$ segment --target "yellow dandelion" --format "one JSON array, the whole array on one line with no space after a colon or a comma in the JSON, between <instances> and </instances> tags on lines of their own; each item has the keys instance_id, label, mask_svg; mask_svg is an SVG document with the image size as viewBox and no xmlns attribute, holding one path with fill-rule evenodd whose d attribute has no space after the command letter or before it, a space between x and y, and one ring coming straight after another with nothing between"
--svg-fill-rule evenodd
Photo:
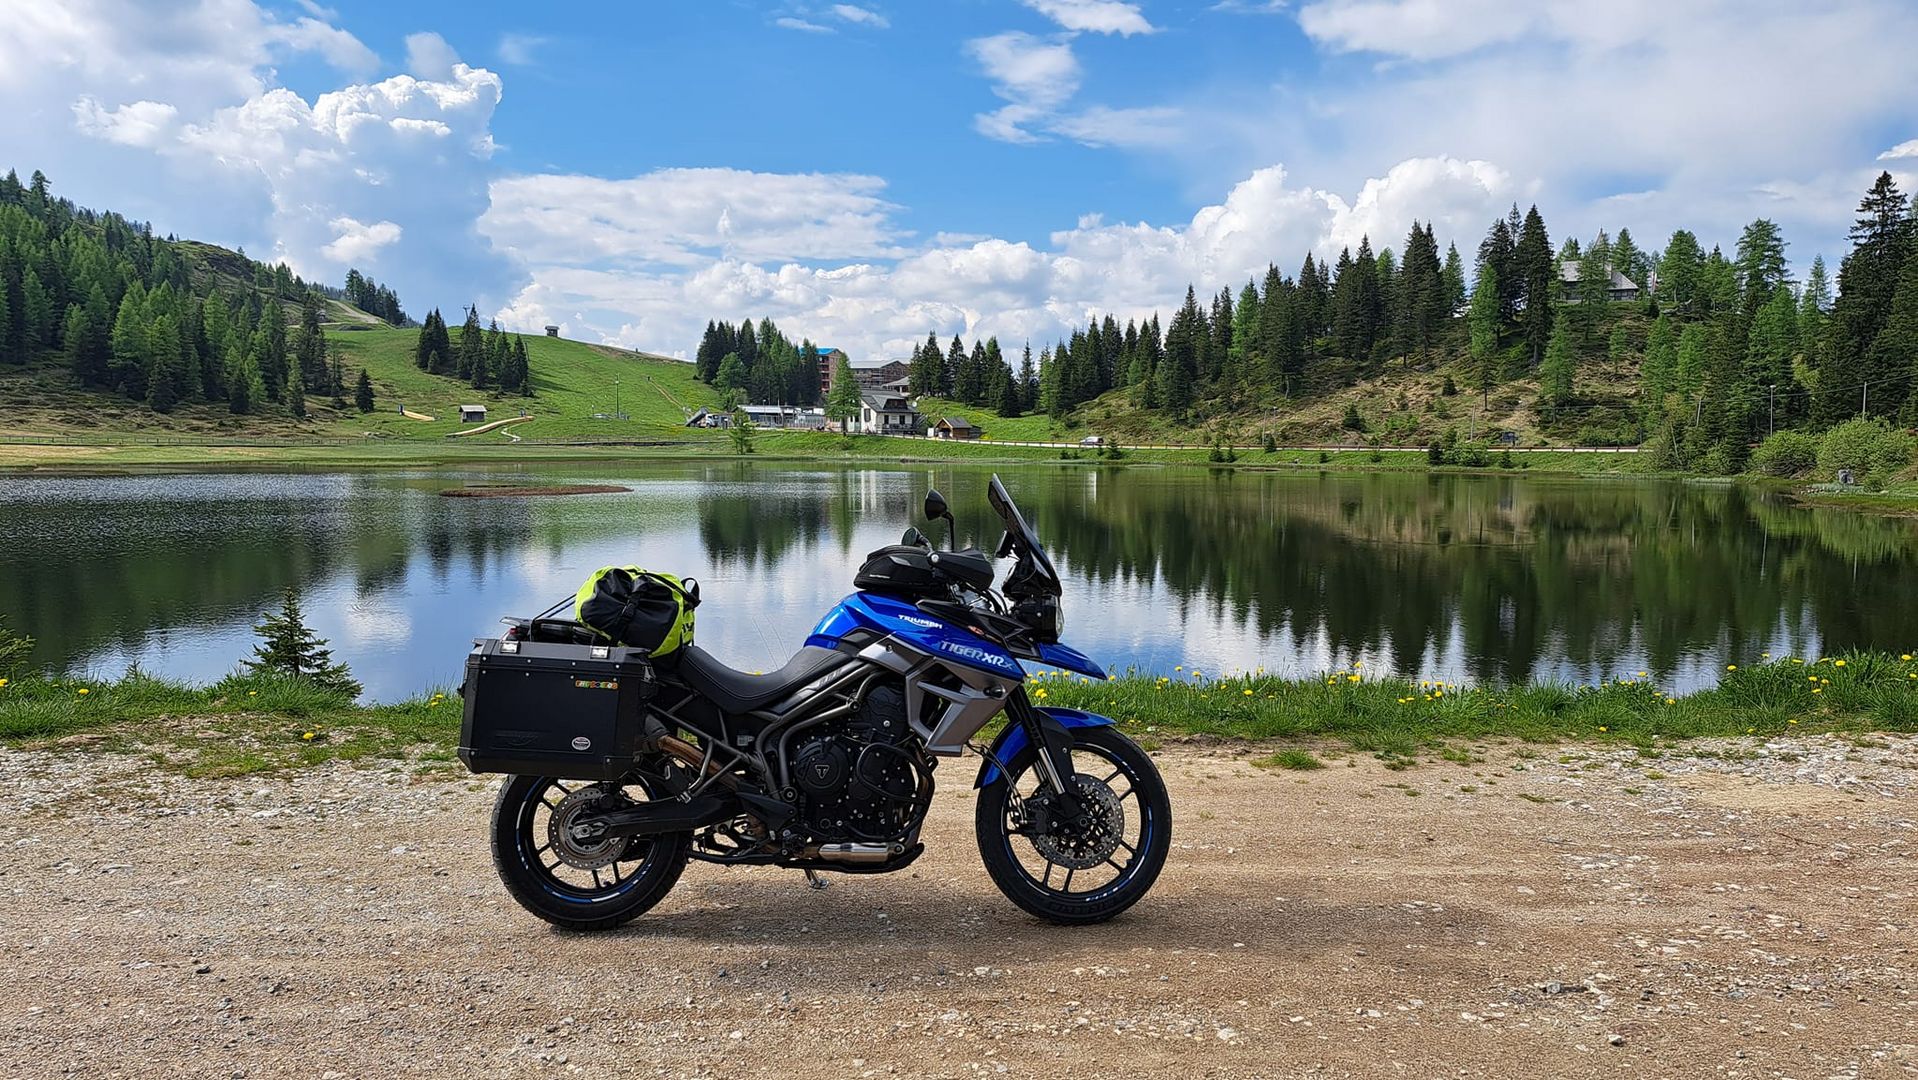
<instances>
[{"instance_id":1,"label":"yellow dandelion","mask_svg":"<svg viewBox=\"0 0 1918 1080\"><path fill-rule=\"evenodd\" d=\"M1843 659L1838 659L1833 662L1835 667L1845 667L1847 662Z\"/></svg>"},{"instance_id":2,"label":"yellow dandelion","mask_svg":"<svg viewBox=\"0 0 1918 1080\"><path fill-rule=\"evenodd\" d=\"M1435 699L1443 697L1443 690L1434 690L1433 695Z\"/></svg>"},{"instance_id":3,"label":"yellow dandelion","mask_svg":"<svg viewBox=\"0 0 1918 1080\"><path fill-rule=\"evenodd\" d=\"M1035 697L1042 699L1046 698L1048 696L1048 692L1045 688L1041 687L1035 690Z\"/></svg>"},{"instance_id":4,"label":"yellow dandelion","mask_svg":"<svg viewBox=\"0 0 1918 1080\"><path fill-rule=\"evenodd\" d=\"M257 696L257 691L252 690L248 691L248 696Z\"/></svg>"},{"instance_id":5,"label":"yellow dandelion","mask_svg":"<svg viewBox=\"0 0 1918 1080\"><path fill-rule=\"evenodd\" d=\"M1814 694L1822 694L1822 687L1818 688L1813 688L1811 692Z\"/></svg>"},{"instance_id":6,"label":"yellow dandelion","mask_svg":"<svg viewBox=\"0 0 1918 1080\"><path fill-rule=\"evenodd\" d=\"M1357 683L1361 681L1361 677L1357 674L1347 675L1348 682Z\"/></svg>"},{"instance_id":7,"label":"yellow dandelion","mask_svg":"<svg viewBox=\"0 0 1918 1080\"><path fill-rule=\"evenodd\" d=\"M316 735L316 733L312 731L307 731L301 736L303 740L310 741L314 739Z\"/></svg>"},{"instance_id":8,"label":"yellow dandelion","mask_svg":"<svg viewBox=\"0 0 1918 1080\"><path fill-rule=\"evenodd\" d=\"M1645 671L1640 671L1636 673L1638 677L1643 678L1648 677L1648 673Z\"/></svg>"},{"instance_id":9,"label":"yellow dandelion","mask_svg":"<svg viewBox=\"0 0 1918 1080\"><path fill-rule=\"evenodd\" d=\"M9 682L8 678L0 677L0 688L4 688Z\"/></svg>"},{"instance_id":10,"label":"yellow dandelion","mask_svg":"<svg viewBox=\"0 0 1918 1080\"><path fill-rule=\"evenodd\" d=\"M1253 696L1254 692L1250 689L1246 689L1242 691L1243 695L1248 697Z\"/></svg>"},{"instance_id":11,"label":"yellow dandelion","mask_svg":"<svg viewBox=\"0 0 1918 1080\"><path fill-rule=\"evenodd\" d=\"M1792 719L1788 719L1788 724L1796 725L1800 722L1795 718L1790 718Z\"/></svg>"},{"instance_id":12,"label":"yellow dandelion","mask_svg":"<svg viewBox=\"0 0 1918 1080\"><path fill-rule=\"evenodd\" d=\"M1597 730L1602 733L1608 732L1608 727L1600 725Z\"/></svg>"},{"instance_id":13,"label":"yellow dandelion","mask_svg":"<svg viewBox=\"0 0 1918 1080\"><path fill-rule=\"evenodd\" d=\"M1818 676L1808 676L1808 681L1814 683L1818 682Z\"/></svg>"},{"instance_id":14,"label":"yellow dandelion","mask_svg":"<svg viewBox=\"0 0 1918 1080\"><path fill-rule=\"evenodd\" d=\"M1671 697L1666 697L1664 702L1668 705L1675 705L1675 698Z\"/></svg>"},{"instance_id":15,"label":"yellow dandelion","mask_svg":"<svg viewBox=\"0 0 1918 1080\"><path fill-rule=\"evenodd\" d=\"M90 688L82 687L77 690L78 695L85 695L91 692L89 689Z\"/></svg>"},{"instance_id":16,"label":"yellow dandelion","mask_svg":"<svg viewBox=\"0 0 1918 1080\"><path fill-rule=\"evenodd\" d=\"M1737 665L1733 664L1729 664L1726 669L1728 671L1737 671Z\"/></svg>"},{"instance_id":17,"label":"yellow dandelion","mask_svg":"<svg viewBox=\"0 0 1918 1080\"><path fill-rule=\"evenodd\" d=\"M1901 660L1909 662L1913 659L1913 655L1909 653L1901 654ZM4 680L0 680L0 685L4 684Z\"/></svg>"},{"instance_id":18,"label":"yellow dandelion","mask_svg":"<svg viewBox=\"0 0 1918 1080\"><path fill-rule=\"evenodd\" d=\"M1175 671L1184 671L1183 665L1175 665Z\"/></svg>"}]
</instances>

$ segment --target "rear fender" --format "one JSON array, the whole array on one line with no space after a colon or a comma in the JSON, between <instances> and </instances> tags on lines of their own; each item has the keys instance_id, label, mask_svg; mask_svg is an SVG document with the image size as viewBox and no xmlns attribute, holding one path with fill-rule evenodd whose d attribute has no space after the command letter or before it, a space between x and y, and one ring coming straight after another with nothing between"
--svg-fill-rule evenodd
<instances>
[{"instance_id":1,"label":"rear fender","mask_svg":"<svg viewBox=\"0 0 1918 1080\"><path fill-rule=\"evenodd\" d=\"M1031 743L1023 724L1013 722L1008 724L990 747L974 787L982 787L997 781L1001 775L1000 762L1009 763ZM1109 726L1115 724L1111 718L1079 710L1064 708L1037 708L1036 712L1040 719L1041 726L1057 733L1068 746L1070 741L1068 733L1070 729Z\"/></svg>"}]
</instances>

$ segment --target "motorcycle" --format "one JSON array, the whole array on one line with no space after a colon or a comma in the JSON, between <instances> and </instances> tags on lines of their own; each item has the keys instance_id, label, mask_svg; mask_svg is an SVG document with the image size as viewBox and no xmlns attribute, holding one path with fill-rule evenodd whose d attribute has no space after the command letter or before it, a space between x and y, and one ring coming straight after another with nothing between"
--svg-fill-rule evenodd
<instances>
[{"instance_id":1,"label":"motorcycle","mask_svg":"<svg viewBox=\"0 0 1918 1080\"><path fill-rule=\"evenodd\" d=\"M1171 840L1169 794L1150 756L1106 717L1071 709L1038 707L1027 690L1027 663L1103 680L1099 665L1062 642L1061 581L1036 534L995 475L987 499L1005 527L996 551L956 550L956 523L937 490L925 497L926 517L947 524L948 548L940 552L918 528L867 558L849 595L819 621L800 650L781 669L761 675L734 670L691 644L658 661L628 758L617 758L618 776L585 782L563 776L509 775L499 794L490 825L493 859L508 893L531 913L563 929L602 930L625 924L661 902L692 859L724 866L766 865L801 869L814 887L826 887L820 872L875 874L903 870L925 851L921 838L939 760L977 751L975 834L987 874L1013 904L1058 925L1107 921L1142 899L1162 870ZM1002 714L1006 723L989 744L976 738ZM996 560L1013 561L996 591ZM473 765L464 736L460 755Z\"/></svg>"}]
</instances>

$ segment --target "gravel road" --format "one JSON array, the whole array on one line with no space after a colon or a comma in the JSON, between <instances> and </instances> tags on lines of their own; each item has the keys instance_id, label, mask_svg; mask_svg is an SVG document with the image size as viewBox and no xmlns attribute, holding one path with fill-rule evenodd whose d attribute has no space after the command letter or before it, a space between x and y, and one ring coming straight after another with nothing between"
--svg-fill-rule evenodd
<instances>
[{"instance_id":1,"label":"gravel road","mask_svg":"<svg viewBox=\"0 0 1918 1080\"><path fill-rule=\"evenodd\" d=\"M1163 750L1177 821L1171 862L1152 896L1107 926L1066 931L1034 922L997 896L972 850L968 767L949 765L932 813L928 855L900 876L836 878L828 891L806 891L797 871L691 869L667 902L624 932L591 937L557 934L510 904L496 880L481 838L493 785L393 767L326 766L279 777L193 782L132 757L73 751L0 751L0 780L12 795L0 868L0 1061L21 1076L1018 1076L1905 1076L1918 1074L1918 896L1918 737L1853 744L1832 739L1702 744L1649 761L1627 750L1479 747L1472 762L1436 761L1398 772L1357 754L1303 774L1254 768L1255 747L1199 746Z\"/></svg>"}]
</instances>

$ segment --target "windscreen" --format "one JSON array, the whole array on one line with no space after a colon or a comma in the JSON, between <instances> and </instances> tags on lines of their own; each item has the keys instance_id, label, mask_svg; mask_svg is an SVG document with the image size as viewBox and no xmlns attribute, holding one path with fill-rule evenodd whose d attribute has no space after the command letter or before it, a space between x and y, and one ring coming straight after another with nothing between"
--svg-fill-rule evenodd
<instances>
[{"instance_id":1,"label":"windscreen","mask_svg":"<svg viewBox=\"0 0 1918 1080\"><path fill-rule=\"evenodd\" d=\"M1031 526L1025 519L1007 492L998 476L994 473L989 482L989 503L1001 518L1007 531L1013 538L1020 555L1030 559L1055 594L1059 591L1059 580L1055 569Z\"/></svg>"}]
</instances>

